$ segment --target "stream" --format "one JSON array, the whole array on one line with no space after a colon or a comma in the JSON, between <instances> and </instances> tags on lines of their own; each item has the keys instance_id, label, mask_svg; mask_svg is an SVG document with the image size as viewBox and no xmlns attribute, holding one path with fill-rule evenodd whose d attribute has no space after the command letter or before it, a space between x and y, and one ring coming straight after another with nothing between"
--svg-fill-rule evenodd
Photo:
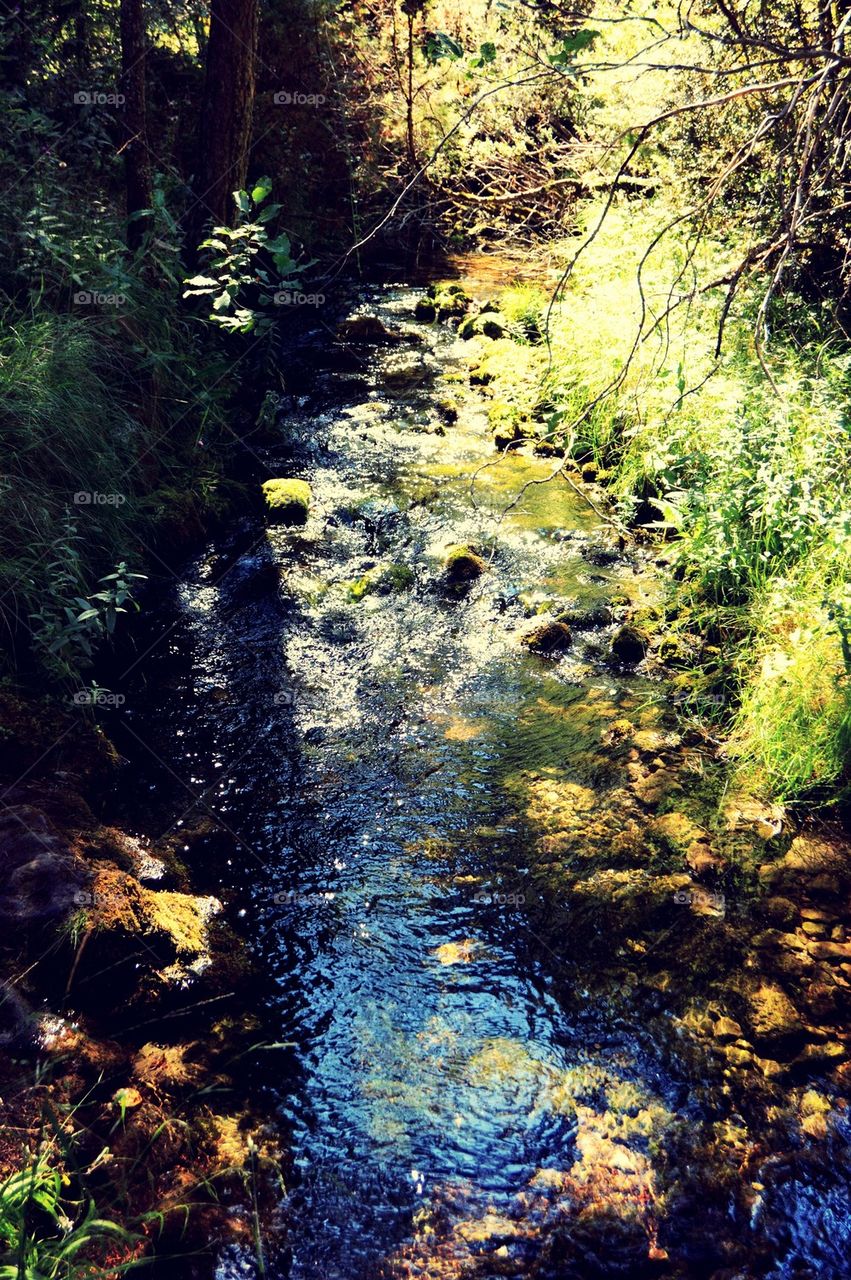
<instances>
[{"instance_id":1,"label":"stream","mask_svg":"<svg viewBox=\"0 0 851 1280\"><path fill-rule=\"evenodd\" d=\"M235 522L193 559L159 604L163 641L145 661L145 682L123 717L140 764L135 806L173 830L200 812L212 814L231 844L220 892L264 979L259 1088L294 1157L280 1211L287 1245L267 1261L267 1275L295 1280L376 1280L380 1277L721 1275L727 1234L745 1240L763 1211L755 1200L748 1221L724 1187L709 1195L692 1159L707 1135L744 1122L727 1090L698 1087L694 1057L679 1051L673 1004L634 995L625 960L623 983L599 985L590 955L601 946L616 965L621 941L577 918L546 880L547 797L568 781L586 822L595 821L601 735L619 718L655 726L667 697L659 681L613 665L606 655L615 622L600 606L653 601L661 588L651 570L620 554L611 530L562 476L545 483L559 459L494 451L481 392L468 384L463 344L450 326L415 324L411 287L377 286L364 290L355 309L411 336L386 346L333 343L318 321L303 350L298 391L279 396L283 445L257 449L267 474L303 477L313 492L305 527L264 526L254 516ZM848 1225L836 1236L848 1196L823 1190L799 1204L809 1243L775 1244L752 1274L839 1276ZM589 615L559 659L528 652L520 640L547 604ZM461 586L446 581L446 550L459 544L479 552L486 571ZM256 1274L251 1252L233 1248L219 1261L219 1280ZM614 851L607 860L615 877L627 863Z\"/></svg>"}]
</instances>

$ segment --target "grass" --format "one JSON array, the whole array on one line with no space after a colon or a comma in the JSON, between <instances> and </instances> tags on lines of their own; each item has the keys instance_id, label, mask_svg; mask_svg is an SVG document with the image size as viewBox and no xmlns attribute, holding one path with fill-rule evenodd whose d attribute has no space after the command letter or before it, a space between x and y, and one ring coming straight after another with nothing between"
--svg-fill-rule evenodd
<instances>
[{"instance_id":1,"label":"grass","mask_svg":"<svg viewBox=\"0 0 851 1280\"><path fill-rule=\"evenodd\" d=\"M94 1259L110 1252L126 1256L136 1239L115 1222L97 1216L92 1200L73 1198L68 1178L47 1150L34 1154L26 1166L8 1176L0 1185L0 1280L81 1280L85 1278L114 1276L128 1269L132 1262L114 1262L99 1266Z\"/></svg>"},{"instance_id":2,"label":"grass","mask_svg":"<svg viewBox=\"0 0 851 1280\"><path fill-rule=\"evenodd\" d=\"M708 291L653 325L669 304L671 275L684 261L684 246L675 240L649 257L642 270L646 337L635 343L643 304L636 285L637 263L669 209L659 200L619 203L576 269L564 298L549 312L549 344L528 345L550 304L545 294L513 287L499 300L502 311L528 335L520 339L525 375L516 391L516 364L507 352L489 362L488 392L499 404L535 418L529 387L529 359L539 384L538 434L557 424L569 453L599 463L622 515L676 533L675 607L713 649L713 676L694 672L696 686L736 689L724 720L734 754L756 783L785 800L836 797L848 782L851 757L851 648L845 618L851 618L851 465L848 382L851 353L818 309L788 295L776 311L769 382L753 349L747 307L728 328L726 351L719 361L713 353L722 291ZM720 238L703 244L696 269L720 275L732 251Z\"/></svg>"},{"instance_id":3,"label":"grass","mask_svg":"<svg viewBox=\"0 0 851 1280\"><path fill-rule=\"evenodd\" d=\"M125 560L131 572L142 566L161 519L204 508L217 484L218 463L194 448L200 410L166 372L149 369L150 353L115 328L114 322L60 314L41 308L22 314L6 314L0 340L0 426L4 442L4 472L0 485L0 618L7 671L32 670L78 685L97 639L97 619L87 627L76 622L103 576Z\"/></svg>"}]
</instances>

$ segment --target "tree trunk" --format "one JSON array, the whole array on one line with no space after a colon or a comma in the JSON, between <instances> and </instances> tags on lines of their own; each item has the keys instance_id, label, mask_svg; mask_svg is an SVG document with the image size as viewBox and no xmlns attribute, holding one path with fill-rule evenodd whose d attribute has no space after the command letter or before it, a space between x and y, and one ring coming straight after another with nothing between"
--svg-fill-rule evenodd
<instances>
[{"instance_id":1,"label":"tree trunk","mask_svg":"<svg viewBox=\"0 0 851 1280\"><path fill-rule=\"evenodd\" d=\"M120 0L120 25L122 56L121 90L125 100L122 106L124 125L123 151L125 171L128 246L134 250L141 245L146 230L144 218L134 217L138 212L151 207L151 177L146 128L145 64L146 56L146 33L141 0Z\"/></svg>"},{"instance_id":2,"label":"tree trunk","mask_svg":"<svg viewBox=\"0 0 851 1280\"><path fill-rule=\"evenodd\" d=\"M231 192L245 186L247 170L255 89L255 56L258 28L258 0L212 0L200 134L200 161L195 186L195 202L190 219L190 233L197 244L206 224L225 225L232 221L234 207Z\"/></svg>"}]
</instances>

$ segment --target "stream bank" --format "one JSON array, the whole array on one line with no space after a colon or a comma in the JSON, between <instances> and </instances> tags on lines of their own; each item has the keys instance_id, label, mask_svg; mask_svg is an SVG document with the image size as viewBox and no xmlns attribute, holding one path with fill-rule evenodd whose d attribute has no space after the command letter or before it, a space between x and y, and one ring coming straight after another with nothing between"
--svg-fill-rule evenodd
<instances>
[{"instance_id":1,"label":"stream bank","mask_svg":"<svg viewBox=\"0 0 851 1280\"><path fill-rule=\"evenodd\" d=\"M269 1165L281 1140L292 1152L283 1196L264 1190L271 1274L298 1277L687 1275L842 1276L847 1243L840 1222L848 1197L845 1091L849 962L842 901L851 884L846 850L830 833L798 832L779 809L733 791L718 746L696 726L683 731L664 666L628 630L658 601L662 584L652 548L630 547L580 494L529 448L495 456L485 403L470 381L471 350L450 324L415 320L416 290L368 289L333 343L318 325L293 393L279 402L281 440L257 450L268 474L305 480L312 496L306 525L269 525L251 514L220 532L146 613L139 661L120 684L108 735L126 760L97 841L83 840L87 861L109 864L72 888L98 929L73 936L71 1009L88 987L103 1000L105 964L122 1051L124 1105L118 1141L152 1142L153 1107L223 1079L225 1060L255 1043L247 1119L234 1107L221 1124L220 1173L253 1160L248 1135ZM245 1208L227 1216L237 1238L218 1261L221 1277L250 1274L254 1253ZM132 936L130 987L114 983L114 941ZM166 1045L140 1038L139 965L143 1024L181 1029ZM169 1174L180 1171L180 1150L168 1149Z\"/></svg>"}]
</instances>

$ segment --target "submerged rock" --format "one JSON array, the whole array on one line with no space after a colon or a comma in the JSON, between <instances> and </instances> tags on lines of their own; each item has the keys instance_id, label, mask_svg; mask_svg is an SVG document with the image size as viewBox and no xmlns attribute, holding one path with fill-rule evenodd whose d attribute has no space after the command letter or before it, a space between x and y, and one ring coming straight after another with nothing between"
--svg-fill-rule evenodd
<instances>
[{"instance_id":1,"label":"submerged rock","mask_svg":"<svg viewBox=\"0 0 851 1280\"><path fill-rule=\"evenodd\" d=\"M303 480L284 478L266 480L262 486L263 493L269 518L275 523L287 525L301 525L307 522L312 494L309 484Z\"/></svg>"},{"instance_id":2,"label":"submerged rock","mask_svg":"<svg viewBox=\"0 0 851 1280\"><path fill-rule=\"evenodd\" d=\"M748 1020L754 1042L760 1047L776 1054L797 1047L805 1037L800 1015L785 991L776 983L765 981L748 993Z\"/></svg>"},{"instance_id":3,"label":"submerged rock","mask_svg":"<svg viewBox=\"0 0 851 1280\"><path fill-rule=\"evenodd\" d=\"M523 636L521 642L529 651L540 654L550 655L562 652L572 644L572 634L569 626L562 622L553 621L541 624Z\"/></svg>"},{"instance_id":4,"label":"submerged rock","mask_svg":"<svg viewBox=\"0 0 851 1280\"><path fill-rule=\"evenodd\" d=\"M649 644L649 637L645 631L631 624L624 624L615 633L611 641L610 650L611 655L616 661L631 665L638 663L645 657Z\"/></svg>"},{"instance_id":5,"label":"submerged rock","mask_svg":"<svg viewBox=\"0 0 851 1280\"><path fill-rule=\"evenodd\" d=\"M342 322L337 331L337 339L342 342L369 345L392 345L405 341L404 335L397 331L389 329L376 315L362 314L351 317Z\"/></svg>"},{"instance_id":6,"label":"submerged rock","mask_svg":"<svg viewBox=\"0 0 851 1280\"><path fill-rule=\"evenodd\" d=\"M392 392L403 393L420 386L431 380L434 375L434 370L420 357L415 354L408 356L402 352L399 357L394 359L394 363L388 365L383 371L382 377L385 387Z\"/></svg>"},{"instance_id":7,"label":"submerged rock","mask_svg":"<svg viewBox=\"0 0 851 1280\"><path fill-rule=\"evenodd\" d=\"M394 563L389 565L379 566L369 570L359 579L352 584L349 590L353 599L358 600L369 594L387 595L404 591L414 585L415 575L408 565Z\"/></svg>"}]
</instances>

